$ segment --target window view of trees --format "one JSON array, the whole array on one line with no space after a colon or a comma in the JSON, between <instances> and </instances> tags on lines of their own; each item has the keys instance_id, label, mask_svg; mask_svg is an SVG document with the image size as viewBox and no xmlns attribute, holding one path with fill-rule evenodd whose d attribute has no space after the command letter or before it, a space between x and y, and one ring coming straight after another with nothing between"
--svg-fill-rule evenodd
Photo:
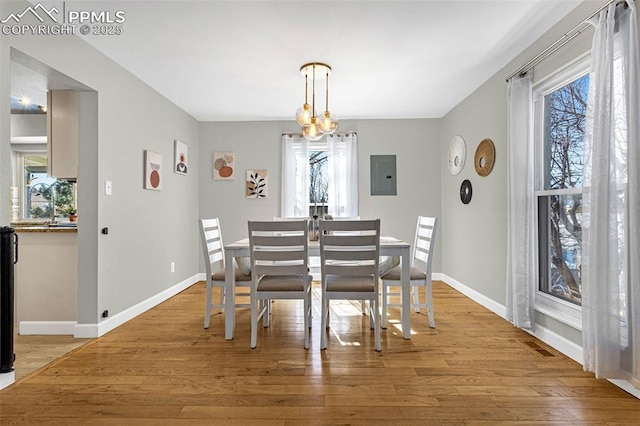
<instances>
[{"instance_id":1,"label":"window view of trees","mask_svg":"<svg viewBox=\"0 0 640 426\"><path fill-rule=\"evenodd\" d=\"M328 212L328 191L327 168L327 151L309 151L309 171L310 177L309 204L309 217L316 215L321 217Z\"/></svg>"},{"instance_id":2,"label":"window view of trees","mask_svg":"<svg viewBox=\"0 0 640 426\"><path fill-rule=\"evenodd\" d=\"M586 75L567 84L544 97L544 178L544 190L539 198L541 242L541 279L540 290L576 304L581 304L581 270L582 216L582 193L583 161L585 122L589 77Z\"/></svg>"},{"instance_id":3,"label":"window view of trees","mask_svg":"<svg viewBox=\"0 0 640 426\"><path fill-rule=\"evenodd\" d=\"M30 218L51 218L52 196L54 200L56 217L67 217L72 214L75 214L74 201L74 193L72 184L66 181L53 179L40 179L40 182L36 182L30 186L27 196L27 205L26 212Z\"/></svg>"},{"instance_id":4,"label":"window view of trees","mask_svg":"<svg viewBox=\"0 0 640 426\"><path fill-rule=\"evenodd\" d=\"M21 179L23 183L22 192L20 199L24 200L22 216L25 219L51 219L52 199L55 203L55 217L68 217L76 214L75 189L74 184L67 181L49 177L47 171L47 158L46 153L32 152L22 154L23 171Z\"/></svg>"}]
</instances>

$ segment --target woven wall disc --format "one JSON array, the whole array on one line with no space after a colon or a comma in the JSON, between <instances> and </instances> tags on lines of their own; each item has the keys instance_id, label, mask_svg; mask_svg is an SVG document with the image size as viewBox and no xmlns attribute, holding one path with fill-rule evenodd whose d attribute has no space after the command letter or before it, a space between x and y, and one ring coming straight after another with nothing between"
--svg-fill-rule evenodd
<instances>
[{"instance_id":1,"label":"woven wall disc","mask_svg":"<svg viewBox=\"0 0 640 426\"><path fill-rule=\"evenodd\" d=\"M464 166L466 158L466 147L464 139L460 136L454 136L450 142L449 146L448 155L448 166L449 170L452 175L457 175L461 171Z\"/></svg>"},{"instance_id":2,"label":"woven wall disc","mask_svg":"<svg viewBox=\"0 0 640 426\"><path fill-rule=\"evenodd\" d=\"M494 144L492 140L487 138L481 141L476 150L475 154L474 163L475 169L478 175L482 176L486 176L490 174L494 165L495 161L495 148Z\"/></svg>"}]
</instances>

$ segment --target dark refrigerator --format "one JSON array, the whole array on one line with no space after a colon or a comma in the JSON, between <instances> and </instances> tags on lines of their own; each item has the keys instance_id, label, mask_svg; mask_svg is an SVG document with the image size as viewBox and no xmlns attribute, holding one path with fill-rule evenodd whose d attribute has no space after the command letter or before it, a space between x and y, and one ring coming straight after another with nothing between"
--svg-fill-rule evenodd
<instances>
[{"instance_id":1,"label":"dark refrigerator","mask_svg":"<svg viewBox=\"0 0 640 426\"><path fill-rule=\"evenodd\" d=\"M0 227L0 373L7 373L13 371L13 364L15 359L14 348L14 267L18 260L18 237L13 227Z\"/></svg>"}]
</instances>

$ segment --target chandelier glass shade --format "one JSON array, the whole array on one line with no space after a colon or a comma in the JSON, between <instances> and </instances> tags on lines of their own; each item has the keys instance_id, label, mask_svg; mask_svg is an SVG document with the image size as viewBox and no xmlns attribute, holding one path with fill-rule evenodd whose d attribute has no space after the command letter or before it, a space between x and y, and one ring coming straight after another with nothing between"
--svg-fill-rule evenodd
<instances>
[{"instance_id":1,"label":"chandelier glass shade","mask_svg":"<svg viewBox=\"0 0 640 426\"><path fill-rule=\"evenodd\" d=\"M305 77L305 103L296 112L296 120L302 128L302 134L306 139L315 141L321 139L324 134L332 134L337 130L338 122L330 113L328 107L328 97L329 93L328 80L331 73L331 67L326 64L318 62L312 62L303 65L300 69L301 74ZM325 79L325 110L321 117L316 115L315 104L315 86L316 80ZM310 106L308 102L308 91L309 79L311 79L311 86L312 93Z\"/></svg>"}]
</instances>

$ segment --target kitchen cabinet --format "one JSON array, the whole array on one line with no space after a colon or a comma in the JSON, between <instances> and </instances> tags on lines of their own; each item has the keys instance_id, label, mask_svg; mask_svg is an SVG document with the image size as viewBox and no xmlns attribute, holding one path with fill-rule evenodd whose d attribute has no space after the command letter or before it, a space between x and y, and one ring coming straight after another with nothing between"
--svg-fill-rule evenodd
<instances>
[{"instance_id":1,"label":"kitchen cabinet","mask_svg":"<svg viewBox=\"0 0 640 426\"><path fill-rule=\"evenodd\" d=\"M76 91L70 90L49 90L47 96L47 137L48 159L48 174L59 179L76 179L78 166L78 95Z\"/></svg>"},{"instance_id":2,"label":"kitchen cabinet","mask_svg":"<svg viewBox=\"0 0 640 426\"><path fill-rule=\"evenodd\" d=\"M73 334L73 330L68 327L77 321L77 271L78 267L77 254L77 229L67 228L50 228L39 226L15 226L19 239L19 260L16 265L15 274L16 300L16 318L21 334L33 334L34 325L48 331L40 331L35 334ZM61 327L66 327L63 332L50 332L51 328L59 331Z\"/></svg>"}]
</instances>

